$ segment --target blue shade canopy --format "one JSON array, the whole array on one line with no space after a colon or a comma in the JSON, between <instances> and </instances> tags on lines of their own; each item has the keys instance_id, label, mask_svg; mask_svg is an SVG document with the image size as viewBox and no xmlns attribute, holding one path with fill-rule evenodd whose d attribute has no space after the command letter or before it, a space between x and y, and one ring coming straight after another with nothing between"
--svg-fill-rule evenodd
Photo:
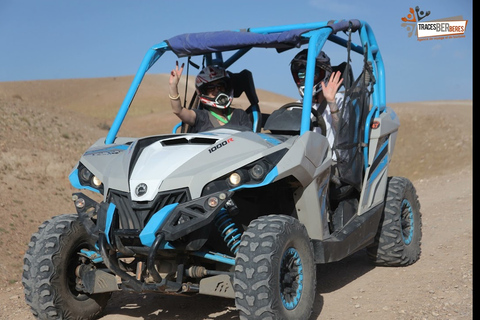
<instances>
[{"instance_id":1,"label":"blue shade canopy","mask_svg":"<svg viewBox=\"0 0 480 320\"><path fill-rule=\"evenodd\" d=\"M351 27L353 32L361 27L361 21L354 19L350 20L343 20L336 22L332 21L319 23L284 26L284 28L270 28L244 29L235 31L221 31L183 34L175 36L165 41L173 52L179 57L198 55L215 52L221 52L238 49L255 47L264 48L275 48L279 51L297 47L308 42L308 36L301 36L307 32L327 27L329 28L328 34L346 30Z\"/></svg>"},{"instance_id":2,"label":"blue shade canopy","mask_svg":"<svg viewBox=\"0 0 480 320\"><path fill-rule=\"evenodd\" d=\"M191 33L178 35L167 40L166 41L171 49L178 57L182 57L194 55L199 55L214 52L220 52L244 48L254 47L267 48L287 49L295 47L300 47L301 44L306 43L308 39L301 37L302 34L312 29L296 29L294 30L265 34L242 31L224 31L197 33Z\"/></svg>"}]
</instances>

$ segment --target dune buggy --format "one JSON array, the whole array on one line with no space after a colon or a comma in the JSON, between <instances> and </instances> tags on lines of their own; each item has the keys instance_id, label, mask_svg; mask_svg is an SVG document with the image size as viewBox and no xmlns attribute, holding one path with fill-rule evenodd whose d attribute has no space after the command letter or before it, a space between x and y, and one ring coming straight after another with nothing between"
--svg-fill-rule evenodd
<instances>
[{"instance_id":1,"label":"dune buggy","mask_svg":"<svg viewBox=\"0 0 480 320\"><path fill-rule=\"evenodd\" d=\"M338 261L364 248L374 264L389 266L404 266L412 264L420 257L421 227L420 205L413 185L407 178L387 176L400 122L394 111L386 105L384 64L373 31L366 22L354 19L227 31L182 34L164 41L148 50L106 137L101 138L83 154L69 176L71 184L82 192L72 194L77 214L58 215L43 223L32 238L24 259L23 282L26 300L36 317L43 319L93 319L101 313L112 293L121 290L175 294L179 295L197 293L234 299L241 319L308 319L312 312L316 291L316 265ZM252 128L236 128L226 125L206 132L194 133L181 122L170 133L137 138L116 137L145 73L165 54L170 67L178 57L188 59L188 64L220 65L228 69L238 60L251 51L267 48L273 54L291 53L307 46L308 50L304 99L278 108L271 113L263 112L255 88L251 70L231 73L236 98L245 93L251 105L246 110L252 121ZM335 144L331 147L324 135L312 130L312 93L315 58L326 42L345 48L345 61L333 67L342 72L345 98ZM185 108L200 108L198 97L194 91ZM359 72L353 70L354 55L359 59ZM92 200L93 193L101 194L101 201Z\"/></svg>"}]
</instances>

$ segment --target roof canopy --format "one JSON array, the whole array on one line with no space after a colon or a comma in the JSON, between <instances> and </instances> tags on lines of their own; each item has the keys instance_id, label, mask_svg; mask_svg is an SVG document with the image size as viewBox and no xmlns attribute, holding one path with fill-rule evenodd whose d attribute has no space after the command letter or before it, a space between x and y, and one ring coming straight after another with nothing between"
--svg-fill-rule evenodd
<instances>
[{"instance_id":1,"label":"roof canopy","mask_svg":"<svg viewBox=\"0 0 480 320\"><path fill-rule=\"evenodd\" d=\"M173 52L180 57L195 55L199 55L212 52L220 52L244 48L255 47L268 48L287 49L295 47L300 47L301 43L306 43L309 39L301 38L302 34L312 29L295 29L295 30L273 33L263 34L245 31L224 31L197 33L191 33L178 35L167 40L166 41Z\"/></svg>"},{"instance_id":2,"label":"roof canopy","mask_svg":"<svg viewBox=\"0 0 480 320\"><path fill-rule=\"evenodd\" d=\"M287 26L281 29L270 28L258 29L247 29L235 31L223 31L181 34L173 37L165 41L170 49L179 57L198 55L215 52L221 52L246 48L256 47L263 48L275 48L280 51L300 46L308 42L308 36L301 36L311 31L329 27L327 34L344 31L350 28L355 32L361 25L360 21L356 20L342 20L338 22L330 21L326 23L316 24L307 24Z\"/></svg>"}]
</instances>

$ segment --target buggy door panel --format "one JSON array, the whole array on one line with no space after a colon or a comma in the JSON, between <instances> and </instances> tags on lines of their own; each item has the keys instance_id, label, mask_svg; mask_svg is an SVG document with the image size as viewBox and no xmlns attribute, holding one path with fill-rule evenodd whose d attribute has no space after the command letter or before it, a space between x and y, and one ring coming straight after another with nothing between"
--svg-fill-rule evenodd
<instances>
[{"instance_id":1,"label":"buggy door panel","mask_svg":"<svg viewBox=\"0 0 480 320\"><path fill-rule=\"evenodd\" d=\"M373 124L373 129L370 125L370 136L368 162L365 174L362 192L362 198L359 207L359 214L362 214L370 208L384 201L386 187L388 176L388 165L392 156L400 123L398 118L391 108L387 108L379 117L374 119Z\"/></svg>"}]
</instances>

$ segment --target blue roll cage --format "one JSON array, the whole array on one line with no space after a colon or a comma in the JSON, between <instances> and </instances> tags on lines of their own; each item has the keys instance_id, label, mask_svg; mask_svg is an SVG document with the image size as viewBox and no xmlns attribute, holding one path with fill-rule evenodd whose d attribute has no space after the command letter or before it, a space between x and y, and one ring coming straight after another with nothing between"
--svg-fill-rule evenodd
<instances>
[{"instance_id":1,"label":"blue roll cage","mask_svg":"<svg viewBox=\"0 0 480 320\"><path fill-rule=\"evenodd\" d=\"M257 28L250 28L246 30L234 30L229 32L245 32L266 37L261 39L261 43L241 43L237 45L223 46L209 46L204 43L200 43L201 49L195 52L196 47L188 47L189 51L180 52L178 48L171 47L175 40L181 45L193 36L206 36L210 39L216 39L220 41L225 38L217 37L218 33L198 33L181 35L162 42L153 46L147 51L105 140L105 144L110 144L114 142L141 82L147 72L165 52L171 51L179 56L196 56L203 55L207 65L218 62L227 68L254 47L267 47L279 48L278 41L280 34L296 31L300 39L298 44L308 44L308 51L303 108L300 135L310 130L310 118L312 102L312 95L315 64L315 59L327 40L344 47L348 47L348 41L335 34L340 31L346 31L359 32L360 44L350 43L351 51L364 55L364 47L368 48L366 57L373 67L373 74L376 79L372 96L372 106L366 120L366 128L386 107L385 76L384 66L381 54L373 32L369 24L364 21L353 19L351 20L341 20ZM235 51L227 60L223 61L222 51ZM364 142L368 145L370 130L365 130ZM368 148L364 148L364 156L367 161ZM271 44L269 39L275 39L275 43ZM287 45L292 45L290 41Z\"/></svg>"}]
</instances>

